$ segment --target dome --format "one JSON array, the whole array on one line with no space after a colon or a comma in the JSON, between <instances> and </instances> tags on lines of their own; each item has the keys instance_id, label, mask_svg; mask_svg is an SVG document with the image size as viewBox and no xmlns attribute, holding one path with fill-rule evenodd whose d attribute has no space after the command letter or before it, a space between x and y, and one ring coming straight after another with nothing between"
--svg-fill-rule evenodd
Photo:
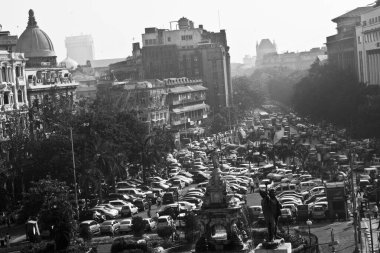
<instances>
[{"instance_id":1,"label":"dome","mask_svg":"<svg viewBox=\"0 0 380 253\"><path fill-rule=\"evenodd\" d=\"M29 10L29 14L28 25L24 32L21 35L18 40L16 47L16 52L24 53L25 57L29 58L30 57L54 57L56 56L53 45L48 35L42 30L38 27L35 19L33 10Z\"/></svg>"},{"instance_id":2,"label":"dome","mask_svg":"<svg viewBox=\"0 0 380 253\"><path fill-rule=\"evenodd\" d=\"M71 58L67 56L64 60L60 62L60 66L64 67L68 69L73 69L73 70L77 68L79 64L74 60Z\"/></svg>"}]
</instances>

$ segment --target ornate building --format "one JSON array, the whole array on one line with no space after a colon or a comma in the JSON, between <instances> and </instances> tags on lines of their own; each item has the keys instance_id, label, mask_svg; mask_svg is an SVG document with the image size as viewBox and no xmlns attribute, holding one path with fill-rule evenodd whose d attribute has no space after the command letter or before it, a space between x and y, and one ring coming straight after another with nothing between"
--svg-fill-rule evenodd
<instances>
[{"instance_id":1,"label":"ornate building","mask_svg":"<svg viewBox=\"0 0 380 253\"><path fill-rule=\"evenodd\" d=\"M256 67L259 67L262 63L264 56L268 55L277 54L277 47L274 41L273 43L268 39L262 39L260 42L260 44L256 43Z\"/></svg>"},{"instance_id":2,"label":"ornate building","mask_svg":"<svg viewBox=\"0 0 380 253\"><path fill-rule=\"evenodd\" d=\"M73 80L68 69L57 66L56 55L53 45L48 35L38 27L33 10L29 10L29 16L27 28L25 30L21 35L17 42L16 51L23 53L27 59L25 72L27 89L27 93L29 104L31 104L35 101L40 102L53 91L65 96L67 95L74 98L76 88L78 84Z\"/></svg>"}]
</instances>

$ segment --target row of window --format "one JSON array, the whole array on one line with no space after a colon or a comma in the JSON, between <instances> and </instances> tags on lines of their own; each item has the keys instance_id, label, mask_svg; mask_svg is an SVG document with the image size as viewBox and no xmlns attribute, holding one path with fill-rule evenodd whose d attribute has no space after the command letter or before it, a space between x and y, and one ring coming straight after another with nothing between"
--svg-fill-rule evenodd
<instances>
[{"instance_id":1,"label":"row of window","mask_svg":"<svg viewBox=\"0 0 380 253\"><path fill-rule=\"evenodd\" d=\"M157 43L157 39L146 39L145 41L145 45L156 45Z\"/></svg>"},{"instance_id":2,"label":"row of window","mask_svg":"<svg viewBox=\"0 0 380 253\"><path fill-rule=\"evenodd\" d=\"M167 117L167 113L165 112L158 112L154 113L151 113L151 120L155 120L166 119Z\"/></svg>"},{"instance_id":3,"label":"row of window","mask_svg":"<svg viewBox=\"0 0 380 253\"><path fill-rule=\"evenodd\" d=\"M376 24L374 23L380 22L380 16L372 18L371 17L368 21L369 25ZM367 21L363 21L363 25L365 26L367 25Z\"/></svg>"},{"instance_id":4,"label":"row of window","mask_svg":"<svg viewBox=\"0 0 380 253\"><path fill-rule=\"evenodd\" d=\"M15 78L13 76L12 72L12 68L8 66L9 67L3 66L1 66L0 77L0 82L15 82ZM23 76L23 67L19 66L16 66L15 69L16 78L22 76Z\"/></svg>"},{"instance_id":5,"label":"row of window","mask_svg":"<svg viewBox=\"0 0 380 253\"><path fill-rule=\"evenodd\" d=\"M193 39L193 36L191 35L182 35L181 38L182 41L188 41Z\"/></svg>"},{"instance_id":6,"label":"row of window","mask_svg":"<svg viewBox=\"0 0 380 253\"><path fill-rule=\"evenodd\" d=\"M376 32L372 32L364 35L364 43L371 42L376 42L380 41L380 31ZM358 44L361 44L361 36L358 36Z\"/></svg>"},{"instance_id":7,"label":"row of window","mask_svg":"<svg viewBox=\"0 0 380 253\"><path fill-rule=\"evenodd\" d=\"M186 120L194 118L199 118L203 116L204 114L204 109L200 109L200 110L191 111L184 113L180 114L172 114L171 119L173 121Z\"/></svg>"}]
</instances>

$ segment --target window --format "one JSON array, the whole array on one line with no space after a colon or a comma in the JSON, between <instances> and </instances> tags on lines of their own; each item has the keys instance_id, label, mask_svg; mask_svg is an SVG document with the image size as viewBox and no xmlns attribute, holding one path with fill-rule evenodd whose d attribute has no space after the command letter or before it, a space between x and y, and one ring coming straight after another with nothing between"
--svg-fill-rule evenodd
<instances>
[{"instance_id":1,"label":"window","mask_svg":"<svg viewBox=\"0 0 380 253\"><path fill-rule=\"evenodd\" d=\"M9 92L5 92L4 95L4 104L7 105L10 103L9 94L10 96Z\"/></svg>"},{"instance_id":2,"label":"window","mask_svg":"<svg viewBox=\"0 0 380 253\"><path fill-rule=\"evenodd\" d=\"M171 37L169 37L167 38L168 42L171 42Z\"/></svg>"},{"instance_id":3,"label":"window","mask_svg":"<svg viewBox=\"0 0 380 253\"><path fill-rule=\"evenodd\" d=\"M22 103L23 101L23 95L21 89L19 89L18 92L18 102Z\"/></svg>"},{"instance_id":4,"label":"window","mask_svg":"<svg viewBox=\"0 0 380 253\"><path fill-rule=\"evenodd\" d=\"M184 42L185 41L192 40L192 35L182 35L181 38Z\"/></svg>"},{"instance_id":5,"label":"window","mask_svg":"<svg viewBox=\"0 0 380 253\"><path fill-rule=\"evenodd\" d=\"M358 44L361 44L361 36L358 36Z\"/></svg>"}]
</instances>

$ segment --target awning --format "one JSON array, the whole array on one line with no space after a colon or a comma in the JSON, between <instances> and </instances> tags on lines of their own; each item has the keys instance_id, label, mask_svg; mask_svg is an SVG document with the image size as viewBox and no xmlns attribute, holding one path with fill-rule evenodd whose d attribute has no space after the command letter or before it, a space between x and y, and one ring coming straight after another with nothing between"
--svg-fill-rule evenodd
<instances>
[{"instance_id":1,"label":"awning","mask_svg":"<svg viewBox=\"0 0 380 253\"><path fill-rule=\"evenodd\" d=\"M200 91L207 90L207 88L201 85L193 85L191 86L183 86L175 87L170 89L169 93L185 93L189 92Z\"/></svg>"},{"instance_id":2,"label":"awning","mask_svg":"<svg viewBox=\"0 0 380 253\"><path fill-rule=\"evenodd\" d=\"M199 110L203 109L207 109L210 107L206 104L202 103L203 104L197 104L183 107L175 108L173 110L174 113L178 114L186 112Z\"/></svg>"}]
</instances>

